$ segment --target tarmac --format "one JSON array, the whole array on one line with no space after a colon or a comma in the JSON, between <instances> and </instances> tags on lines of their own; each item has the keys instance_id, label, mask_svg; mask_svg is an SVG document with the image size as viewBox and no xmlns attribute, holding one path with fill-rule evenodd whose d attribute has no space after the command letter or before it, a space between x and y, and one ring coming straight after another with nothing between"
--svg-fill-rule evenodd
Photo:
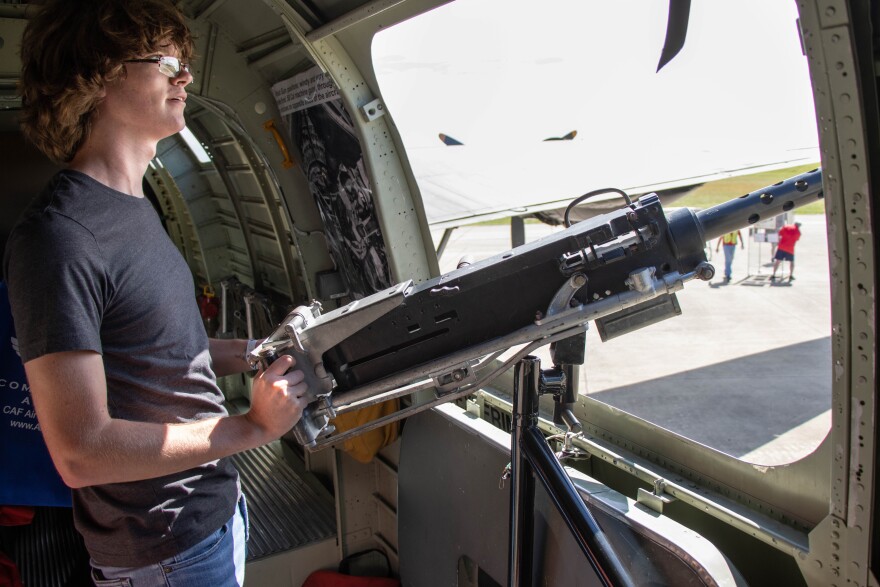
<instances>
[{"instance_id":1,"label":"tarmac","mask_svg":"<svg viewBox=\"0 0 880 587\"><path fill-rule=\"evenodd\" d=\"M826 228L824 215L800 215L802 236L796 247L794 281L788 282L788 263L783 264L775 282L768 280L772 269L771 244L753 242L744 229L745 250L737 248L730 283L723 282L724 251L715 252L715 241L706 248L717 274L711 282L690 281L677 295L683 314L603 343L593 325L588 329L586 362L581 372L580 392L723 452L754 463L768 465L792 462L812 452L830 430L831 387L830 298ZM451 271L465 253L478 260L510 249L510 228L502 225L461 227L455 230L440 261L441 272ZM526 224L527 242L563 228L539 224ZM549 363L547 348L536 354ZM440 241L440 232L434 234L435 243Z\"/></svg>"}]
</instances>

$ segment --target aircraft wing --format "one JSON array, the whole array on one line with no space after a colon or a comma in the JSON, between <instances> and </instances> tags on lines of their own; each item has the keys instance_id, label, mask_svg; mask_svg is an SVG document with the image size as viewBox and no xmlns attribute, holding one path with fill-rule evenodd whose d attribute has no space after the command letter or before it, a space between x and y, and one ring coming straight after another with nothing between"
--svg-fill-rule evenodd
<instances>
[{"instance_id":1,"label":"aircraft wing","mask_svg":"<svg viewBox=\"0 0 880 587\"><path fill-rule=\"evenodd\" d=\"M420 188L429 224L437 230L495 219L563 208L574 198L592 190L611 187L621 189L634 197L646 193L673 190L679 196L687 193L687 188L724 178L819 162L819 153L816 147L762 150L759 145L746 148L742 146L680 154L674 150L659 151L645 143L610 145L604 142L578 141L544 141L528 149L485 149L470 145L409 150L410 162ZM596 213L619 206L622 200L614 194L595 198L584 204L585 211Z\"/></svg>"}]
</instances>

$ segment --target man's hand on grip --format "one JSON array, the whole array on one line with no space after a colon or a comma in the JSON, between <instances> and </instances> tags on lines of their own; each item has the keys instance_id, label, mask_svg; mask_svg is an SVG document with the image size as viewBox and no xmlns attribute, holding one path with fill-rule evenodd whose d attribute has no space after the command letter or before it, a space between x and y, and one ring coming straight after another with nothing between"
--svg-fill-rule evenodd
<instances>
[{"instance_id":1,"label":"man's hand on grip","mask_svg":"<svg viewBox=\"0 0 880 587\"><path fill-rule=\"evenodd\" d=\"M248 419L260 428L274 440L285 434L298 422L307 403L303 396L307 393L307 388L302 371L291 369L295 364L294 357L284 354L276 360L267 368L259 373L253 381L251 399L251 408L247 415Z\"/></svg>"}]
</instances>

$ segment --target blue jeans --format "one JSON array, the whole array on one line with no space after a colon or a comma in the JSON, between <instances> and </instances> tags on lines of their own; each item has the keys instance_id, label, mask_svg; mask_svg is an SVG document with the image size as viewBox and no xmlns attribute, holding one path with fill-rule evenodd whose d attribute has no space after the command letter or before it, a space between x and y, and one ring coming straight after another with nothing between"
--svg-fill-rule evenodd
<instances>
[{"instance_id":1,"label":"blue jeans","mask_svg":"<svg viewBox=\"0 0 880 587\"><path fill-rule=\"evenodd\" d=\"M155 564L137 568L99 566L91 560L93 582L98 587L198 587L202 586L217 587L239 587L243 586L248 532L247 510L245 498L242 494L235 512L227 523L198 544L174 556Z\"/></svg>"},{"instance_id":2,"label":"blue jeans","mask_svg":"<svg viewBox=\"0 0 880 587\"><path fill-rule=\"evenodd\" d=\"M736 244L724 244L723 247L725 259L725 278L730 279L732 274L732 265L734 257L736 250Z\"/></svg>"}]
</instances>

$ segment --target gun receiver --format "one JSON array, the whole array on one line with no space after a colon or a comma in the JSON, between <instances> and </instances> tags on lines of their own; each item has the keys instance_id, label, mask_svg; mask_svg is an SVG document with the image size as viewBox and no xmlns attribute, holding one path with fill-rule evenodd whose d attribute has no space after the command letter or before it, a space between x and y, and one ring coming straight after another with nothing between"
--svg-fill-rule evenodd
<instances>
[{"instance_id":1,"label":"gun receiver","mask_svg":"<svg viewBox=\"0 0 880 587\"><path fill-rule=\"evenodd\" d=\"M715 272L704 256L706 241L823 198L821 170L814 170L697 213L683 207L665 214L656 193L644 196L631 206L584 221L552 235L416 285L408 281L322 315L318 303L295 308L250 356L252 363L266 365L282 354L293 354L308 380L310 403L293 432L297 441L312 451L473 392L538 347L582 333L590 321L595 321L603 341L681 313L675 295L691 279L711 280ZM330 420L338 414L406 395L413 400L395 413L335 436ZM501 364L496 361L506 350L525 345ZM417 399L415 393L433 389L430 399Z\"/></svg>"}]
</instances>

